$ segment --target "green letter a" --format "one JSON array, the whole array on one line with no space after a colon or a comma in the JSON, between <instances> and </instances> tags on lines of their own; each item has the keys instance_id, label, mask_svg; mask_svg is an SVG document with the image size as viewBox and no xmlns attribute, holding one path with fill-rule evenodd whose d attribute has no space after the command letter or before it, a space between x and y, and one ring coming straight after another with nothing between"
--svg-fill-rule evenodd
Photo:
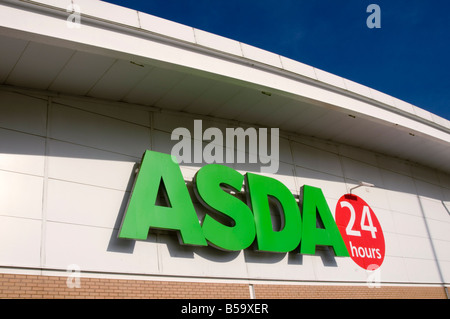
<instances>
[{"instance_id":1,"label":"green letter a","mask_svg":"<svg viewBox=\"0 0 450 319\"><path fill-rule=\"evenodd\" d=\"M302 189L303 199L303 209L302 213L303 217L303 237L301 243L301 254L315 254L315 249L316 245L332 246L337 257L338 256L349 256L347 249L332 215L321 189L312 186L304 185ZM317 214L319 214L323 224L324 228L317 228Z\"/></svg>"},{"instance_id":2,"label":"green letter a","mask_svg":"<svg viewBox=\"0 0 450 319\"><path fill-rule=\"evenodd\" d=\"M177 230L181 236L180 241L185 244L206 246L207 244L202 232L201 227L178 164L172 159L171 155L146 150L143 157L141 166L133 188L132 192L119 233L119 238L128 238L145 240L148 235L149 228L156 228L173 230ZM170 204L170 208L156 205L157 194L161 183L164 183L167 193L167 198Z\"/></svg>"}]
</instances>

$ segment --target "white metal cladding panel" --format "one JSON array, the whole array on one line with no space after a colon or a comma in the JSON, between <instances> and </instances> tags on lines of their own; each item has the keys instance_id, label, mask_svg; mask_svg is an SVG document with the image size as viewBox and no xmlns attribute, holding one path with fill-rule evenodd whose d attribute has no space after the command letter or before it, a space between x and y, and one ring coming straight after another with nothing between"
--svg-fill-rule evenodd
<instances>
[{"instance_id":1,"label":"white metal cladding panel","mask_svg":"<svg viewBox=\"0 0 450 319\"><path fill-rule=\"evenodd\" d=\"M46 97L36 97L0 92L0 199L1 238L0 265L65 269L70 264L76 263L84 270L167 275L294 280L352 281L366 282L367 273L352 262L351 258L333 258L327 250L319 249L316 255L258 253L251 250L227 253L211 248L193 248L179 245L173 233L152 235L145 241L118 240L117 233L133 182L135 165L146 148L169 153L176 141L170 141L170 132L177 127L186 127L193 133L193 118L177 113L150 113L144 109L125 108L92 101L87 102L58 98L48 107ZM333 214L338 199L361 180L376 184L375 188L361 188L355 191L372 207L383 228L386 242L386 257L381 270L381 280L388 282L449 282L450 247L450 177L435 171L399 160L344 146L304 137L282 137L280 141L280 174L270 175L280 180L296 195L303 184L321 187ZM190 181L202 164L183 164L182 169L185 179ZM235 123L204 119L202 128L213 127L225 128ZM260 171L256 164L230 164L241 172ZM200 218L207 212L194 198L194 204Z\"/></svg>"},{"instance_id":2,"label":"white metal cladding panel","mask_svg":"<svg viewBox=\"0 0 450 319\"><path fill-rule=\"evenodd\" d=\"M118 227L120 224L118 217L125 208L130 192L88 185L53 179L48 180L48 187L47 192L48 196L47 205L47 213L46 217L48 221L85 225L108 228Z\"/></svg>"},{"instance_id":3,"label":"white metal cladding panel","mask_svg":"<svg viewBox=\"0 0 450 319\"><path fill-rule=\"evenodd\" d=\"M116 119L72 108L54 103L52 107L51 115L52 119L51 126L51 137L56 139L83 145L99 149L132 156L139 158L142 154L142 150L150 147L150 136L148 127L137 125L133 123L129 123Z\"/></svg>"},{"instance_id":4,"label":"white metal cladding panel","mask_svg":"<svg viewBox=\"0 0 450 319\"><path fill-rule=\"evenodd\" d=\"M321 172L298 166L295 166L295 171L297 175L296 180L297 186L298 184L300 188L303 185L308 185L316 187L321 188L326 198L331 200L332 199L337 201L343 194L347 193L347 189L345 183L345 181L343 177L333 175L326 173ZM334 206L333 208L331 204L330 207L334 212Z\"/></svg>"},{"instance_id":5,"label":"white metal cladding panel","mask_svg":"<svg viewBox=\"0 0 450 319\"><path fill-rule=\"evenodd\" d=\"M292 143L292 150L294 161L296 165L301 167L314 170L333 175L341 177L344 176L339 156L335 153L330 152L322 150L302 144L298 143Z\"/></svg>"},{"instance_id":6,"label":"white metal cladding panel","mask_svg":"<svg viewBox=\"0 0 450 319\"><path fill-rule=\"evenodd\" d=\"M150 127L150 117L149 112L140 108L132 108L126 109L120 104L112 104L107 101L91 100L82 99L84 100L80 104L80 100L75 98L59 97L52 97L53 103L69 107L79 110L83 110L93 114L102 115L111 119L115 119L136 124L140 126Z\"/></svg>"},{"instance_id":7,"label":"white metal cladding panel","mask_svg":"<svg viewBox=\"0 0 450 319\"><path fill-rule=\"evenodd\" d=\"M117 233L110 228L97 227L67 223L55 222L48 221L46 229L45 247L46 251L45 259L45 267L65 269L69 265L76 264L83 270L114 272L139 273L158 273L158 262L157 247L153 244L151 240L144 242L123 242L115 246Z\"/></svg>"},{"instance_id":8,"label":"white metal cladding panel","mask_svg":"<svg viewBox=\"0 0 450 319\"><path fill-rule=\"evenodd\" d=\"M45 138L40 136L32 135L16 131L0 128L0 169L23 173L32 175L41 176L45 175L44 174Z\"/></svg>"},{"instance_id":9,"label":"white metal cladding panel","mask_svg":"<svg viewBox=\"0 0 450 319\"><path fill-rule=\"evenodd\" d=\"M44 161L45 147L44 138L38 135L45 135L46 119L46 101L10 93L0 92L0 243L0 265L10 266L38 267L40 264L42 199L44 178Z\"/></svg>"},{"instance_id":10,"label":"white metal cladding panel","mask_svg":"<svg viewBox=\"0 0 450 319\"><path fill-rule=\"evenodd\" d=\"M49 178L69 181L84 184L125 191L131 189L133 172L133 168L138 158L131 157L88 147L55 140L49 140L48 174Z\"/></svg>"},{"instance_id":11,"label":"white metal cladding panel","mask_svg":"<svg viewBox=\"0 0 450 319\"><path fill-rule=\"evenodd\" d=\"M46 99L40 99L25 95L19 95L19 94L0 91L0 112L2 116L0 118L0 127L41 136L46 136L47 103Z\"/></svg>"},{"instance_id":12,"label":"white metal cladding panel","mask_svg":"<svg viewBox=\"0 0 450 319\"><path fill-rule=\"evenodd\" d=\"M0 240L2 244L0 246L0 266L25 267L40 267L41 263L40 257L41 253L41 239L42 221L40 220L25 218L20 218L8 216L2 211L0 218ZM0 180L3 185L4 181Z\"/></svg>"},{"instance_id":13,"label":"white metal cladding panel","mask_svg":"<svg viewBox=\"0 0 450 319\"><path fill-rule=\"evenodd\" d=\"M40 219L42 212L42 198L43 184L44 178L18 173L4 171L0 171L0 178L1 182L0 187L0 211L2 215L4 215L25 218Z\"/></svg>"}]
</instances>

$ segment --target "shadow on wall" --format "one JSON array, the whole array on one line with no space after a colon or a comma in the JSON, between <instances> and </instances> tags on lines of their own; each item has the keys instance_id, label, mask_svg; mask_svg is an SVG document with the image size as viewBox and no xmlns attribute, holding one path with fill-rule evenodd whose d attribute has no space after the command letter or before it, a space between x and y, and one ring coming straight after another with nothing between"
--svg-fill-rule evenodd
<instances>
[{"instance_id":1,"label":"shadow on wall","mask_svg":"<svg viewBox=\"0 0 450 319\"><path fill-rule=\"evenodd\" d=\"M171 258L187 258L192 259L197 255L212 262L219 263L227 263L237 258L241 253L241 251L223 251L210 246L200 247L189 246L180 244L174 230L173 232L166 232L150 231L149 235L146 242L158 243L165 245ZM281 253L263 252L254 250L250 247L243 251L244 257L246 263L266 264L275 264L287 257L287 263L293 265L303 265L303 256L299 251L299 247L294 251L286 253ZM114 229L111 235L107 251L131 254L133 253L136 240L117 238L118 230ZM328 247L316 247L316 256L320 257L324 266L329 267L338 267L333 250Z\"/></svg>"}]
</instances>

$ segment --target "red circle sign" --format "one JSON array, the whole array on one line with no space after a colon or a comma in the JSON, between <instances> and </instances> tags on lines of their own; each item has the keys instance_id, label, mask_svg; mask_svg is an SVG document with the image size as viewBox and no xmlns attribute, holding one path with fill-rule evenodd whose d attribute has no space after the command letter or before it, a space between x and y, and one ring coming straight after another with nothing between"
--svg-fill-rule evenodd
<instances>
[{"instance_id":1,"label":"red circle sign","mask_svg":"<svg viewBox=\"0 0 450 319\"><path fill-rule=\"evenodd\" d=\"M382 265L385 255L385 242L383 232L380 224L375 214L368 204L362 199L352 194L346 194L340 198L337 204L335 214L336 223L350 255L353 261L361 267L367 270L374 270Z\"/></svg>"}]
</instances>

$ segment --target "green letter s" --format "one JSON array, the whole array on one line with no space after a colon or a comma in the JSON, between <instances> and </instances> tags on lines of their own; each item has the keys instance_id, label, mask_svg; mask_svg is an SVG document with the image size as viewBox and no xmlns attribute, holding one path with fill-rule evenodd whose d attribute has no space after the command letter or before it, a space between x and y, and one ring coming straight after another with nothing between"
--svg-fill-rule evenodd
<instances>
[{"instance_id":1,"label":"green letter s","mask_svg":"<svg viewBox=\"0 0 450 319\"><path fill-rule=\"evenodd\" d=\"M223 184L231 187L238 192L241 190L244 180L244 176L230 167L214 164L210 164L205 166L198 171L194 179L195 185L195 193L200 202L206 207L219 214L219 218L223 213L231 218L230 225L225 225L215 219L209 214L205 216L202 226L204 237L214 246L225 250L236 251L247 248L253 243L255 236L255 226L252 212L246 204L239 199L224 191L220 186Z\"/></svg>"}]
</instances>

